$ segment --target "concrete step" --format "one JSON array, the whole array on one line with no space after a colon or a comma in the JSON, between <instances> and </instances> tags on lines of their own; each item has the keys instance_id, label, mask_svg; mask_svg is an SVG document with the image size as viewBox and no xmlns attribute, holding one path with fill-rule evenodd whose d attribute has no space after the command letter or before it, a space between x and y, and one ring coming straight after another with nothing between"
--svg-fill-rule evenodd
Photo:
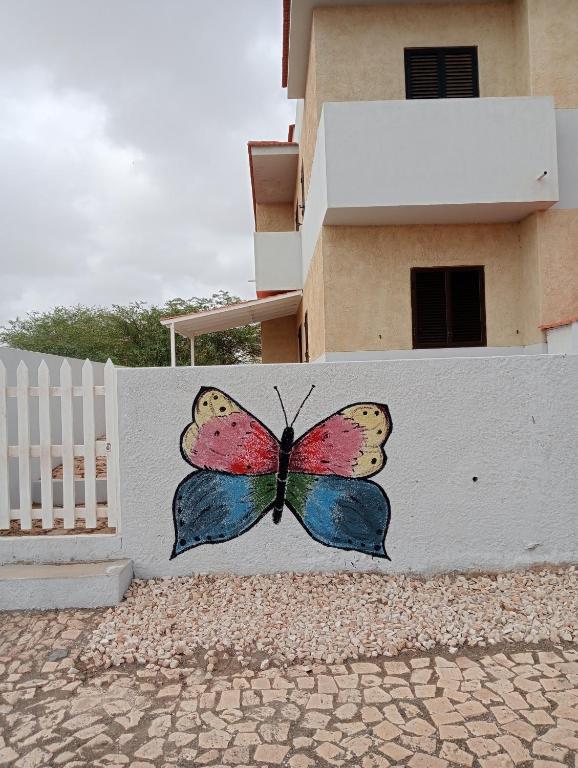
<instances>
[{"instance_id":1,"label":"concrete step","mask_svg":"<svg viewBox=\"0 0 578 768\"><path fill-rule=\"evenodd\" d=\"M123 559L97 562L84 562L60 564L20 564L0 566L0 610L42 610L72 608L91 608L117 605L121 600L132 579L133 573L132 561Z\"/></svg>"}]
</instances>

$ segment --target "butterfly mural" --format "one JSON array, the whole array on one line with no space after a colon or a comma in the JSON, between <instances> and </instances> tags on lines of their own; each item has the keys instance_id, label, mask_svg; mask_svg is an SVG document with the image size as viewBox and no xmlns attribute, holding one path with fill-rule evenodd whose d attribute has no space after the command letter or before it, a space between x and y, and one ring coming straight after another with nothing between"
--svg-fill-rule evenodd
<instances>
[{"instance_id":1,"label":"butterfly mural","mask_svg":"<svg viewBox=\"0 0 578 768\"><path fill-rule=\"evenodd\" d=\"M380 471L386 462L384 446L393 428L388 406L377 403L353 403L316 424L295 441L294 423L313 390L313 386L290 425L279 391L275 386L286 422L281 441L258 419L222 390L210 387L201 387L193 403L193 420L182 432L180 442L182 457L197 470L184 478L175 492L173 503L175 538L171 559L199 545L226 542L246 532L272 511L273 523L280 523L284 507L288 508L312 538L323 545L345 550L355 550L374 557L390 559L385 550L385 539L390 519L390 502L382 487L368 479Z\"/></svg>"}]
</instances>

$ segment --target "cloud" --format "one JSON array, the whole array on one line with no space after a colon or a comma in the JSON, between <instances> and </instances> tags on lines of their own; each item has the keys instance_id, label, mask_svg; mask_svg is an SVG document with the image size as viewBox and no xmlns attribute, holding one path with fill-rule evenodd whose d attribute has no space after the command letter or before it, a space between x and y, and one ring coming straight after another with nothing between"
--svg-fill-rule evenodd
<instances>
[{"instance_id":1,"label":"cloud","mask_svg":"<svg viewBox=\"0 0 578 768\"><path fill-rule=\"evenodd\" d=\"M75 303L106 304L136 300L162 301L173 296L205 295L223 288L243 296L252 295L252 215L246 147L247 139L283 138L294 111L280 87L281 0L228 0L208 4L202 0L71 0L1 0L3 23L0 33L0 323L28 311Z\"/></svg>"}]
</instances>

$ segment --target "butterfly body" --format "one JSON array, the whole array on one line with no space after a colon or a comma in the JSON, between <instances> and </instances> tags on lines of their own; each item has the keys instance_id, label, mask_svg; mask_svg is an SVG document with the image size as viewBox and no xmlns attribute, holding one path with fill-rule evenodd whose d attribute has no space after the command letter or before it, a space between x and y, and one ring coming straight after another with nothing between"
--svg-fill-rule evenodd
<instances>
[{"instance_id":1,"label":"butterfly body","mask_svg":"<svg viewBox=\"0 0 578 768\"><path fill-rule=\"evenodd\" d=\"M281 521L282 513L285 503L287 480L288 480L290 459L294 443L294 429L290 426L285 426L280 443L279 459L277 476L276 495L273 510L273 521L276 525Z\"/></svg>"},{"instance_id":2,"label":"butterfly body","mask_svg":"<svg viewBox=\"0 0 578 768\"><path fill-rule=\"evenodd\" d=\"M390 518L389 500L383 489L368 478L380 471L386 460L383 447L391 431L391 419L387 405L372 403L354 403L320 422L296 440L292 424L285 427L280 440L261 422L225 393L215 388L201 388L193 404L193 420L181 434L181 455L198 470L185 477L176 490L173 503L175 537L172 558L202 544L226 542L247 531L272 510L273 523L279 524L285 505L312 538L324 545L389 559L384 545Z\"/></svg>"}]
</instances>

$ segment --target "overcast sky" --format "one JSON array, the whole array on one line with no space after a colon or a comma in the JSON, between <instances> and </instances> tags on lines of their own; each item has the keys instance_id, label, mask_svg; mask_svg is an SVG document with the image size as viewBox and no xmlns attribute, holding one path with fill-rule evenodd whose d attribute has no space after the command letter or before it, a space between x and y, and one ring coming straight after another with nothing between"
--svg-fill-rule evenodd
<instances>
[{"instance_id":1,"label":"overcast sky","mask_svg":"<svg viewBox=\"0 0 578 768\"><path fill-rule=\"evenodd\" d=\"M0 323L33 310L77 303L100 304L208 295L222 287L244 297L254 296L252 242L253 221L246 143L249 139L284 139L295 110L281 86L281 0L0 0Z\"/></svg>"}]
</instances>

